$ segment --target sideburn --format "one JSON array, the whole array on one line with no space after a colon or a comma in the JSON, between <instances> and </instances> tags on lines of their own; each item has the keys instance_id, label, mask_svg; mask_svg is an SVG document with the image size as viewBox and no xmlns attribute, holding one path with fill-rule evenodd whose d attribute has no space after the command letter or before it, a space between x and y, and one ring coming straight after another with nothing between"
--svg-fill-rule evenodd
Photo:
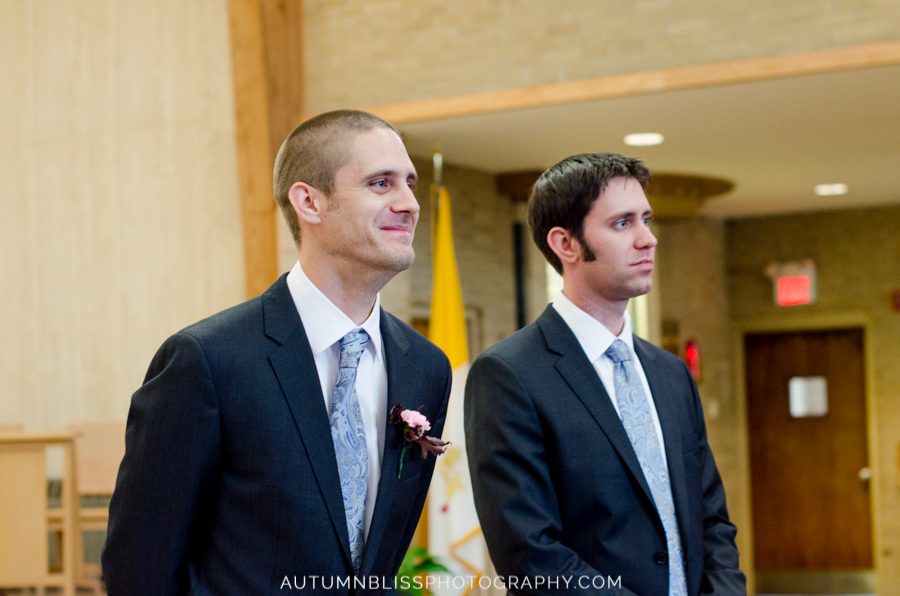
<instances>
[{"instance_id":1,"label":"sideburn","mask_svg":"<svg viewBox=\"0 0 900 596\"><path fill-rule=\"evenodd\" d=\"M581 247L582 257L585 262L596 261L596 254L585 240L583 226L575 233L575 237Z\"/></svg>"}]
</instances>

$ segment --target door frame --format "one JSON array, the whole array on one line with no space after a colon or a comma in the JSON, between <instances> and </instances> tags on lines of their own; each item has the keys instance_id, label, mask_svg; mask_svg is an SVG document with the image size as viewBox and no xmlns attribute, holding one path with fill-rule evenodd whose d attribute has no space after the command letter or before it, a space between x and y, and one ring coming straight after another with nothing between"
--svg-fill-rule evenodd
<instances>
[{"instance_id":1,"label":"door frame","mask_svg":"<svg viewBox=\"0 0 900 596\"><path fill-rule=\"evenodd\" d=\"M880 469L875 411L874 388L875 373L872 341L874 324L872 318L863 310L848 310L817 313L782 311L775 315L735 320L732 324L735 403L737 407L737 422L740 434L739 443L741 451L742 471L746 512L740 534L744 535L739 545L742 556L747 562L749 593L755 593L755 554L753 550L753 509L751 489L751 471L744 343L745 335L758 333L801 332L861 328L863 332L863 345L868 466L876 471ZM870 480L870 517L873 560L873 568L877 577L879 552L878 547L879 537L878 524L881 502L880 492L881 474L875 473Z\"/></svg>"}]
</instances>

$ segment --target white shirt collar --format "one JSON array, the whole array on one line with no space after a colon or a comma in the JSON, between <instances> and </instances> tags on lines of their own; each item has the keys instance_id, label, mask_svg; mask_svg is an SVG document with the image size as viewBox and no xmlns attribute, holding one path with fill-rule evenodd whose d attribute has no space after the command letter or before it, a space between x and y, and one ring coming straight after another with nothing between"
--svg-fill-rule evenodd
<instances>
[{"instance_id":1,"label":"white shirt collar","mask_svg":"<svg viewBox=\"0 0 900 596\"><path fill-rule=\"evenodd\" d=\"M346 334L361 327L371 337L366 349L372 349L376 358L381 357L382 343L380 327L380 293L376 295L376 300L371 313L362 325L357 325L315 286L303 271L298 260L287 276L288 287L300 317L314 357L318 355L335 344Z\"/></svg>"},{"instance_id":2,"label":"white shirt collar","mask_svg":"<svg viewBox=\"0 0 900 596\"><path fill-rule=\"evenodd\" d=\"M561 291L552 305L572 331L591 364L601 357L616 339L620 339L627 345L630 352L634 356L633 338L629 311L624 312L624 324L622 332L617 337L603 324L570 301Z\"/></svg>"}]
</instances>

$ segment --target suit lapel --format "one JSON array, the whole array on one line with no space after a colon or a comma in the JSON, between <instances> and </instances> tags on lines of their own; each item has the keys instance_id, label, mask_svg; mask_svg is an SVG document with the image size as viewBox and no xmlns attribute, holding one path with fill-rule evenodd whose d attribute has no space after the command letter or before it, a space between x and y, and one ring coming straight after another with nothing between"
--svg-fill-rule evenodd
<instances>
[{"instance_id":1,"label":"suit lapel","mask_svg":"<svg viewBox=\"0 0 900 596\"><path fill-rule=\"evenodd\" d=\"M681 440L681 428L679 422L678 404L671 391L672 379L665 377L664 372L644 340L634 337L635 352L640 360L652 394L662 431L670 482L682 544L686 544L686 530L690 522L686 517L688 510L688 500L686 488L686 477Z\"/></svg>"},{"instance_id":2,"label":"suit lapel","mask_svg":"<svg viewBox=\"0 0 900 596\"><path fill-rule=\"evenodd\" d=\"M402 532L406 519L404 515L401 524L391 525L392 530L387 530L392 513L404 513L391 509L396 489L399 483L397 475L403 436L399 427L389 423L390 410L398 403L403 403L406 408L414 409L424 405L415 401L421 372L416 368L407 353L410 345L403 333L383 310L381 316L381 327L388 380L388 388L383 458L375 508L365 547L360 573L365 576L375 565L376 560L382 550L380 546L386 531Z\"/></svg>"},{"instance_id":3,"label":"suit lapel","mask_svg":"<svg viewBox=\"0 0 900 596\"><path fill-rule=\"evenodd\" d=\"M305 332L283 275L262 297L266 334L281 345L268 357L281 387L309 459L321 493L345 556L349 563L350 557L349 540L338 469L332 441L330 427L314 358Z\"/></svg>"},{"instance_id":4,"label":"suit lapel","mask_svg":"<svg viewBox=\"0 0 900 596\"><path fill-rule=\"evenodd\" d=\"M555 367L578 398L582 402L606 436L651 503L653 502L650 490L627 434L609 397L593 366L588 360L584 352L574 335L563 320L551 305L545 311L537 321L550 350L560 355Z\"/></svg>"}]
</instances>

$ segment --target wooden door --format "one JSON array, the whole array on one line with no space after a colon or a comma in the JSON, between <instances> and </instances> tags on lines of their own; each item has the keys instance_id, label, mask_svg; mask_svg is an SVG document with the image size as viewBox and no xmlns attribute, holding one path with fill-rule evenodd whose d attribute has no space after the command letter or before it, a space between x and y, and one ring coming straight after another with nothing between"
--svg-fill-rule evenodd
<instances>
[{"instance_id":1,"label":"wooden door","mask_svg":"<svg viewBox=\"0 0 900 596\"><path fill-rule=\"evenodd\" d=\"M745 353L751 457L751 480L756 571L831 570L863 570L873 568L869 488L860 471L868 467L863 342L863 330L855 329L795 333L755 334L745 336ZM794 418L789 407L789 382L794 377L820 377L825 377L827 388L827 414Z\"/></svg>"}]
</instances>

